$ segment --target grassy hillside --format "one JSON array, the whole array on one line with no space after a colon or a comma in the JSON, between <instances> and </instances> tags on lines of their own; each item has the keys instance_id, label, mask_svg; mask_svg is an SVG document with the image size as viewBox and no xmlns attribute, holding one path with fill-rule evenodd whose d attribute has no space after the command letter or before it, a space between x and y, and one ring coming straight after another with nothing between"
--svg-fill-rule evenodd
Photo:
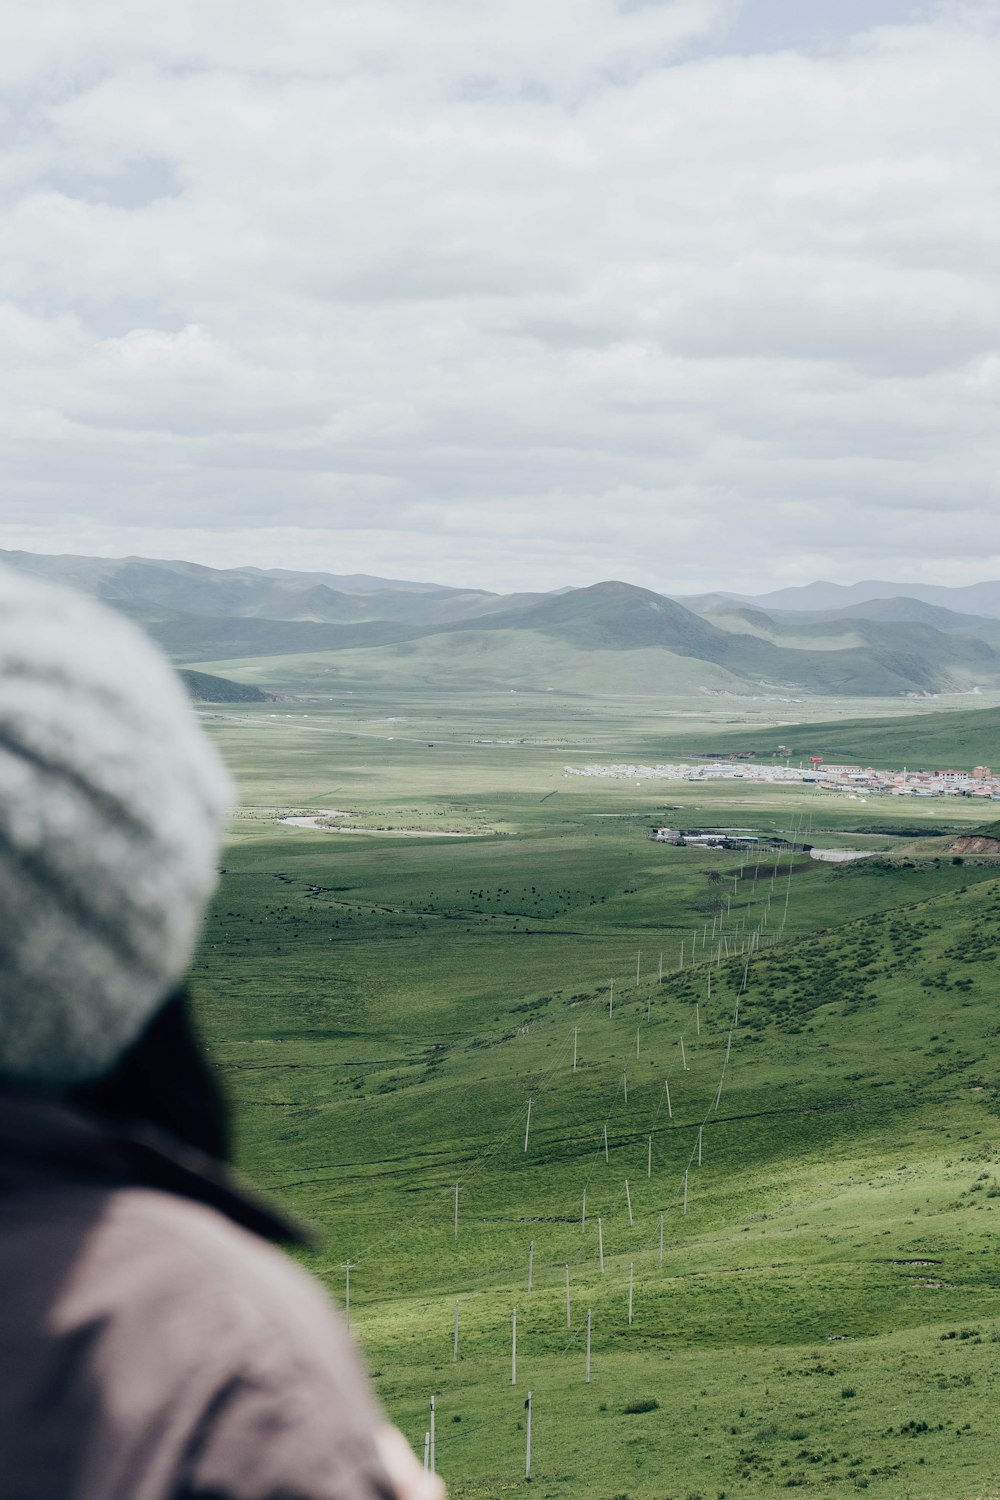
<instances>
[{"instance_id":1,"label":"grassy hillside","mask_svg":"<svg viewBox=\"0 0 1000 1500\"><path fill-rule=\"evenodd\" d=\"M871 648L878 652L923 653L939 667L967 673L992 672L993 648L1000 640L999 620L960 614L910 599L876 600L840 610L810 612L774 611L769 613L750 606L723 601L702 612L705 620L734 633L747 632L787 648L833 651Z\"/></svg>"},{"instance_id":2,"label":"grassy hillside","mask_svg":"<svg viewBox=\"0 0 1000 1500\"><path fill-rule=\"evenodd\" d=\"M569 672L578 692L605 692L601 680L587 681L586 666L591 654L649 654L654 691L671 690L671 663L688 663L679 677L709 692L723 685L737 693L882 697L1000 686L1000 654L993 646L1000 626L986 621L978 635L954 628L954 616L907 600L871 606L879 619L766 612L738 602L721 601L713 619L667 597L619 581L545 594L493 595L478 591L246 568L219 570L180 561L60 557L8 552L6 563L29 573L74 584L140 620L176 662L193 665L276 655L330 653L332 672L341 653L370 649L365 674L380 679L392 670L395 646L425 640L424 671L442 670L447 683L453 637L461 637L462 649L490 659L490 682L516 686L525 652L538 653L543 664L553 642L576 658Z\"/></svg>"},{"instance_id":3,"label":"grassy hillside","mask_svg":"<svg viewBox=\"0 0 1000 1500\"><path fill-rule=\"evenodd\" d=\"M1000 640L1000 622L997 618L965 613L910 598L902 597L893 599L875 600L850 606L840 611L828 613L825 618L862 618L870 622L892 621L927 625L938 631L971 635L995 644Z\"/></svg>"},{"instance_id":4,"label":"grassy hillside","mask_svg":"<svg viewBox=\"0 0 1000 1500\"><path fill-rule=\"evenodd\" d=\"M879 767L923 766L941 768L971 769L975 764L1000 765L1000 709L979 709L898 717L893 720L860 719L833 723L785 724L773 730L720 735L689 746L700 753L707 749L724 752L751 748L764 757L773 756L779 743L790 748L792 762L817 754L830 761L841 760Z\"/></svg>"},{"instance_id":5,"label":"grassy hillside","mask_svg":"<svg viewBox=\"0 0 1000 1500\"><path fill-rule=\"evenodd\" d=\"M450 619L490 608L499 598L481 591L393 581L358 575L337 575L251 568L218 569L183 561L136 558L101 558L0 551L0 560L17 569L45 579L79 588L144 621L186 615L205 620L250 618L351 624L363 621L403 619L423 620Z\"/></svg>"},{"instance_id":6,"label":"grassy hillside","mask_svg":"<svg viewBox=\"0 0 1000 1500\"><path fill-rule=\"evenodd\" d=\"M541 611L530 610L516 624L504 613L439 631L384 623L341 626L242 620L196 624L189 621L161 621L149 627L176 658L242 675L244 671L301 682L300 691L329 690L338 682L353 690L416 683L423 689L471 693L503 689L573 692L587 697L619 692L649 697L725 691L738 698L799 694L856 697L891 696L946 680L969 681L964 669L951 674L929 667L925 661L868 648L796 650L718 630L699 646L712 656L691 654L696 644L685 629L634 629L621 616L548 619Z\"/></svg>"},{"instance_id":7,"label":"grassy hillside","mask_svg":"<svg viewBox=\"0 0 1000 1500\"><path fill-rule=\"evenodd\" d=\"M288 653L327 651L332 652L357 646L374 645L408 639L412 629L404 624L377 620L342 624L310 621L237 616L206 617L192 614L161 611L143 618L144 627L172 658L179 661L200 663L252 656L263 657Z\"/></svg>"},{"instance_id":8,"label":"grassy hillside","mask_svg":"<svg viewBox=\"0 0 1000 1500\"><path fill-rule=\"evenodd\" d=\"M230 679L187 669L180 669L179 674L185 685L191 698L197 702L220 703L258 703L274 701L274 696L253 685L235 682Z\"/></svg>"},{"instance_id":9,"label":"grassy hillside","mask_svg":"<svg viewBox=\"0 0 1000 1500\"><path fill-rule=\"evenodd\" d=\"M716 623L729 619L743 621L749 626L790 636L800 627L830 626L845 629L854 621L912 623L929 626L936 630L973 635L993 643L1000 639L1000 622L995 618L950 609L907 596L879 598L828 609L767 609L756 603L720 594L709 594L677 600Z\"/></svg>"},{"instance_id":10,"label":"grassy hillside","mask_svg":"<svg viewBox=\"0 0 1000 1500\"><path fill-rule=\"evenodd\" d=\"M378 649L366 647L233 660L206 660L206 666L222 666L247 679L283 683L285 691L324 700L337 691L364 693L438 693L453 700L515 693L575 695L583 702L609 694L643 697L697 695L703 691L741 693L742 681L723 668L662 649L590 650L530 630L463 630L392 643Z\"/></svg>"},{"instance_id":11,"label":"grassy hillside","mask_svg":"<svg viewBox=\"0 0 1000 1500\"><path fill-rule=\"evenodd\" d=\"M990 581L955 587L911 583L906 585L882 581L867 581L852 585L845 585L822 582L786 588L745 600L764 610L780 609L793 611L832 610L903 596L957 612L996 617L1000 614L1000 582Z\"/></svg>"},{"instance_id":12,"label":"grassy hillside","mask_svg":"<svg viewBox=\"0 0 1000 1500\"><path fill-rule=\"evenodd\" d=\"M832 632L825 627L797 626L793 639L784 639L781 627L775 622L769 639L748 618L749 630L741 630L739 614L729 613L724 630L670 599L626 584L609 582L551 597L512 616L500 612L479 623L479 629L526 629L549 635L586 650L630 650L654 647L720 666L742 680L819 693L886 694L995 681L1000 660L988 643L963 636L947 636L926 626L859 622L840 628L840 642L823 638ZM819 649L812 646L811 633L820 639Z\"/></svg>"},{"instance_id":13,"label":"grassy hillside","mask_svg":"<svg viewBox=\"0 0 1000 1500\"><path fill-rule=\"evenodd\" d=\"M456 1496L496 1496L523 1476L525 1394L533 1392L535 1480L547 1495L600 1500L772 1495L777 1488L974 1500L992 1482L1000 1309L989 1253L1000 1198L993 1002L1000 886L990 863L955 865L932 838L924 858L890 835L869 843L881 857L841 869L801 857L740 867L739 856L670 849L645 841L654 802L630 786L545 782L543 748L423 746L303 731L277 723L281 755L234 721L222 740L241 775L246 805L195 971L201 1013L238 1104L242 1165L326 1231L312 1264L338 1294L350 1259L352 1320L388 1409L420 1448L431 1394L438 1393L438 1462ZM471 834L461 838L341 835L275 824L277 788L366 822ZM750 788L717 797L716 817L772 830L807 816L801 794L763 815ZM510 1330L518 1307L518 1381L511 1386ZM592 1312L592 1379L584 1383L587 1308ZM760 929L763 951L733 956ZM459 1302L459 1359L452 1360L456 1297Z\"/></svg>"}]
</instances>

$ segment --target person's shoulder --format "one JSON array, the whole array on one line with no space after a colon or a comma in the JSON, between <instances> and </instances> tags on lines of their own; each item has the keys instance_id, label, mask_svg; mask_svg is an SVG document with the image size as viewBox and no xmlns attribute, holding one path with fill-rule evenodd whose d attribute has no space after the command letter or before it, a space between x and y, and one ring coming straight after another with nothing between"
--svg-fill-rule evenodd
<instances>
[{"instance_id":1,"label":"person's shoulder","mask_svg":"<svg viewBox=\"0 0 1000 1500\"><path fill-rule=\"evenodd\" d=\"M382 1420L345 1327L317 1282L277 1249L208 1206L153 1190L128 1188L111 1196L101 1227L105 1255L120 1289L114 1312L122 1363L134 1362L137 1341L155 1350L156 1379L171 1409L184 1408L186 1493L248 1496L286 1494L328 1500L374 1500L395 1493L375 1443Z\"/></svg>"},{"instance_id":2,"label":"person's shoulder","mask_svg":"<svg viewBox=\"0 0 1000 1500\"><path fill-rule=\"evenodd\" d=\"M328 1305L312 1280L285 1253L237 1223L215 1207L162 1189L137 1186L121 1188L109 1193L100 1231L110 1241L128 1242L130 1252L165 1262L161 1268L167 1276L187 1274L195 1265L204 1276L221 1278L234 1289L246 1288L257 1294L301 1293Z\"/></svg>"},{"instance_id":3,"label":"person's shoulder","mask_svg":"<svg viewBox=\"0 0 1000 1500\"><path fill-rule=\"evenodd\" d=\"M110 1193L77 1265L73 1289L87 1300L107 1302L118 1325L148 1329L168 1352L173 1346L187 1360L194 1348L214 1359L224 1350L245 1360L256 1350L266 1350L268 1364L303 1365L352 1380L357 1373L349 1339L323 1288L284 1253L207 1205L158 1190L128 1187Z\"/></svg>"},{"instance_id":4,"label":"person's shoulder","mask_svg":"<svg viewBox=\"0 0 1000 1500\"><path fill-rule=\"evenodd\" d=\"M101 1195L87 1216L63 1214L62 1237L75 1225L70 1273L61 1283L45 1323L53 1359L72 1363L86 1399L101 1412L130 1412L128 1428L96 1422L97 1467L110 1465L127 1477L99 1493L130 1495L149 1433L158 1432L159 1461L177 1478L171 1493L255 1498L283 1494L317 1500L383 1500L396 1492L376 1444L382 1420L348 1334L320 1285L276 1248L210 1206L156 1189L123 1186Z\"/></svg>"},{"instance_id":5,"label":"person's shoulder","mask_svg":"<svg viewBox=\"0 0 1000 1500\"><path fill-rule=\"evenodd\" d=\"M318 1315L337 1321L323 1289L281 1250L236 1223L212 1206L156 1189L124 1188L111 1194L99 1230L111 1253L117 1246L139 1273L147 1272L161 1287L222 1297L231 1304L245 1303L247 1315L256 1320L301 1315L314 1320Z\"/></svg>"}]
</instances>

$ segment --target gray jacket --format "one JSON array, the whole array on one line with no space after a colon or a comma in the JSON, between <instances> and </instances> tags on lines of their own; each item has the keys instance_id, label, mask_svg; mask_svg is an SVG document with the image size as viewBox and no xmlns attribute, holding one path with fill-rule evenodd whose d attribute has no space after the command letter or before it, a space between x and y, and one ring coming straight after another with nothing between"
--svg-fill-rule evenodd
<instances>
[{"instance_id":1,"label":"gray jacket","mask_svg":"<svg viewBox=\"0 0 1000 1500\"><path fill-rule=\"evenodd\" d=\"M319 1287L267 1241L293 1234L275 1215L244 1197L215 1163L153 1132L121 1133L66 1105L0 1089L0 1497L4 1500L387 1500L393 1491L374 1450L380 1419L346 1332Z\"/></svg>"}]
</instances>

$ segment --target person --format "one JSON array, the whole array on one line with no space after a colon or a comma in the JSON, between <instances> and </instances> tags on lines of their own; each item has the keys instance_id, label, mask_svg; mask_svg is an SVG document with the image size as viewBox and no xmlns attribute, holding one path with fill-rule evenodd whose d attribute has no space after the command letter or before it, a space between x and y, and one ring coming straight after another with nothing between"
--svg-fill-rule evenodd
<instances>
[{"instance_id":1,"label":"person","mask_svg":"<svg viewBox=\"0 0 1000 1500\"><path fill-rule=\"evenodd\" d=\"M321 1289L276 1246L302 1238L292 1224L241 1189L224 1164L228 1142L225 1105L192 1021L184 979L217 872L219 842L232 793L228 776L190 708L178 676L139 630L95 601L0 567L0 1288L0 1497L15 1500L438 1500L444 1491L378 1409L347 1333Z\"/></svg>"}]
</instances>

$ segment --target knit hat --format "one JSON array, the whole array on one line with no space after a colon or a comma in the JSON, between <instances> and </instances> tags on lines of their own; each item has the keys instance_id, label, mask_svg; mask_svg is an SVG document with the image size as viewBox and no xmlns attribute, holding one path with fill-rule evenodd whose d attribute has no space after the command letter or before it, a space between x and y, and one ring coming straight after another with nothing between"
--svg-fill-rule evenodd
<instances>
[{"instance_id":1,"label":"knit hat","mask_svg":"<svg viewBox=\"0 0 1000 1500\"><path fill-rule=\"evenodd\" d=\"M89 599L0 567L0 1077L56 1087L94 1080L107 1072L143 1029L188 967L204 906L215 884L219 838L232 788L227 774L196 720L179 679L158 649L131 623Z\"/></svg>"}]
</instances>

